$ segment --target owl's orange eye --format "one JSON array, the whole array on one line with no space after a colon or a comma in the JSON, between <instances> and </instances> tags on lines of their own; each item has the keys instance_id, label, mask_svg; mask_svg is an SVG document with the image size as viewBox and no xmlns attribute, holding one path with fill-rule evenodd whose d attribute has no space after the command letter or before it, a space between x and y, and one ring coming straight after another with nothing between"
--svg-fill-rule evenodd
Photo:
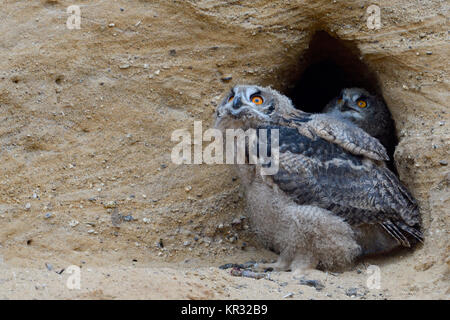
<instances>
[{"instance_id":1,"label":"owl's orange eye","mask_svg":"<svg viewBox=\"0 0 450 320\"><path fill-rule=\"evenodd\" d=\"M251 100L254 104L258 105L261 105L263 102L263 98L260 96L255 96L254 97L253 96Z\"/></svg>"},{"instance_id":2,"label":"owl's orange eye","mask_svg":"<svg viewBox=\"0 0 450 320\"><path fill-rule=\"evenodd\" d=\"M228 102L231 102L234 98L234 96L230 96L232 97L229 97Z\"/></svg>"},{"instance_id":3,"label":"owl's orange eye","mask_svg":"<svg viewBox=\"0 0 450 320\"><path fill-rule=\"evenodd\" d=\"M358 100L357 103L358 107L363 108L364 108L368 105L367 104L364 100Z\"/></svg>"},{"instance_id":4,"label":"owl's orange eye","mask_svg":"<svg viewBox=\"0 0 450 320\"><path fill-rule=\"evenodd\" d=\"M338 99L337 103L338 101L338 104L342 104L343 100L344 99Z\"/></svg>"}]
</instances>

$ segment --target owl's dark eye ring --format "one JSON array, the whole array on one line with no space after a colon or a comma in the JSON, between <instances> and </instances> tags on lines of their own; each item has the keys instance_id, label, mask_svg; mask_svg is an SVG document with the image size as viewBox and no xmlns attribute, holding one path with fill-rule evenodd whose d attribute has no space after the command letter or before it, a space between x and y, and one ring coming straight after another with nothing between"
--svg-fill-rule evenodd
<instances>
[{"instance_id":1,"label":"owl's dark eye ring","mask_svg":"<svg viewBox=\"0 0 450 320\"><path fill-rule=\"evenodd\" d=\"M259 105L263 104L264 101L262 97L258 95L256 95L251 98L252 103L257 104L255 105Z\"/></svg>"},{"instance_id":2,"label":"owl's dark eye ring","mask_svg":"<svg viewBox=\"0 0 450 320\"><path fill-rule=\"evenodd\" d=\"M368 105L367 104L364 100L358 100L357 103L358 107L363 108L364 108Z\"/></svg>"}]
</instances>

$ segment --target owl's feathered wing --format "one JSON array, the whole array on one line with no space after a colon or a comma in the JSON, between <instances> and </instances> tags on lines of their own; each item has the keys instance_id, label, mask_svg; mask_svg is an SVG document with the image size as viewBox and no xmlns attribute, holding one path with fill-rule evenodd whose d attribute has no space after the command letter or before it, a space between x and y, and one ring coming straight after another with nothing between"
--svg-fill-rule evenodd
<instances>
[{"instance_id":1,"label":"owl's feathered wing","mask_svg":"<svg viewBox=\"0 0 450 320\"><path fill-rule=\"evenodd\" d=\"M422 236L420 229L420 217L417 204L413 198L393 173L386 168L369 159L378 159L383 153L376 143L368 144L360 129L342 133L333 132L333 122L328 126L319 124L314 118L301 123L308 129L308 134L302 134L306 129L298 126L273 126L267 127L279 129L280 156L278 173L269 177L274 183L297 203L302 204L315 205L328 210L341 217L351 225L357 226L367 224L379 224L402 245L409 247L410 243L408 237L412 236L421 242ZM320 136L322 130L328 133ZM348 151L351 144L353 152ZM362 135L364 140L358 140ZM329 138L328 134L335 138Z\"/></svg>"},{"instance_id":2,"label":"owl's feathered wing","mask_svg":"<svg viewBox=\"0 0 450 320\"><path fill-rule=\"evenodd\" d=\"M342 121L326 114L310 114L294 109L277 119L277 122L283 125L297 129L301 134L311 138L317 136L327 141L338 145L355 155L362 155L374 160L389 160L386 150L382 144L375 138L356 126Z\"/></svg>"}]
</instances>

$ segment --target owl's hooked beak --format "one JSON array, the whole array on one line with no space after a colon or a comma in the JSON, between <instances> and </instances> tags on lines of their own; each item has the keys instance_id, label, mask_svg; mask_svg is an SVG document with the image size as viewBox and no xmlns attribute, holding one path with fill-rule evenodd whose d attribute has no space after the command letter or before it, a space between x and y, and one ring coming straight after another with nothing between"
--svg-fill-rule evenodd
<instances>
[{"instance_id":1,"label":"owl's hooked beak","mask_svg":"<svg viewBox=\"0 0 450 320\"><path fill-rule=\"evenodd\" d=\"M343 98L338 100L338 103L339 109L341 112L350 111L356 111L358 114L360 110L356 108L353 107L349 98L345 96L343 96Z\"/></svg>"},{"instance_id":2,"label":"owl's hooked beak","mask_svg":"<svg viewBox=\"0 0 450 320\"><path fill-rule=\"evenodd\" d=\"M241 92L240 90L234 90L232 98L229 98L229 102L224 105L223 110L223 115L227 115L236 120L238 119L242 120L251 119L259 119L263 121L266 121L270 119L270 116L266 114L261 110L258 110L258 107L254 103L250 101L245 92Z\"/></svg>"},{"instance_id":3,"label":"owl's hooked beak","mask_svg":"<svg viewBox=\"0 0 450 320\"><path fill-rule=\"evenodd\" d=\"M238 110L242 105L242 101L240 96L238 95L239 96L235 96L234 100L233 98L232 108L236 110Z\"/></svg>"},{"instance_id":4,"label":"owl's hooked beak","mask_svg":"<svg viewBox=\"0 0 450 320\"><path fill-rule=\"evenodd\" d=\"M228 111L232 116L236 117L240 117L248 111L246 107L245 109L245 105L240 94L236 94L232 101L231 108L228 109Z\"/></svg>"}]
</instances>

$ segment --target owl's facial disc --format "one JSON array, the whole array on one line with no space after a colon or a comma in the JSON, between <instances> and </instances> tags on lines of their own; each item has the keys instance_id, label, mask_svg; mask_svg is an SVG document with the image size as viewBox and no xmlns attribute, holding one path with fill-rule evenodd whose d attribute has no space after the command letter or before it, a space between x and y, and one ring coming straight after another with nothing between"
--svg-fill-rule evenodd
<instances>
[{"instance_id":1,"label":"owl's facial disc","mask_svg":"<svg viewBox=\"0 0 450 320\"><path fill-rule=\"evenodd\" d=\"M351 118L355 118L360 119L364 118L364 113L367 106L367 101L366 97L361 95L357 93L353 93L346 90L342 92L341 98L339 98L337 102L339 110L345 116Z\"/></svg>"},{"instance_id":2,"label":"owl's facial disc","mask_svg":"<svg viewBox=\"0 0 450 320\"><path fill-rule=\"evenodd\" d=\"M261 120L270 120L270 116L274 109L274 103L272 98L262 91L259 87L253 86L235 86L232 90L223 106L223 110L222 115L227 114L236 119L239 118L258 118Z\"/></svg>"}]
</instances>

